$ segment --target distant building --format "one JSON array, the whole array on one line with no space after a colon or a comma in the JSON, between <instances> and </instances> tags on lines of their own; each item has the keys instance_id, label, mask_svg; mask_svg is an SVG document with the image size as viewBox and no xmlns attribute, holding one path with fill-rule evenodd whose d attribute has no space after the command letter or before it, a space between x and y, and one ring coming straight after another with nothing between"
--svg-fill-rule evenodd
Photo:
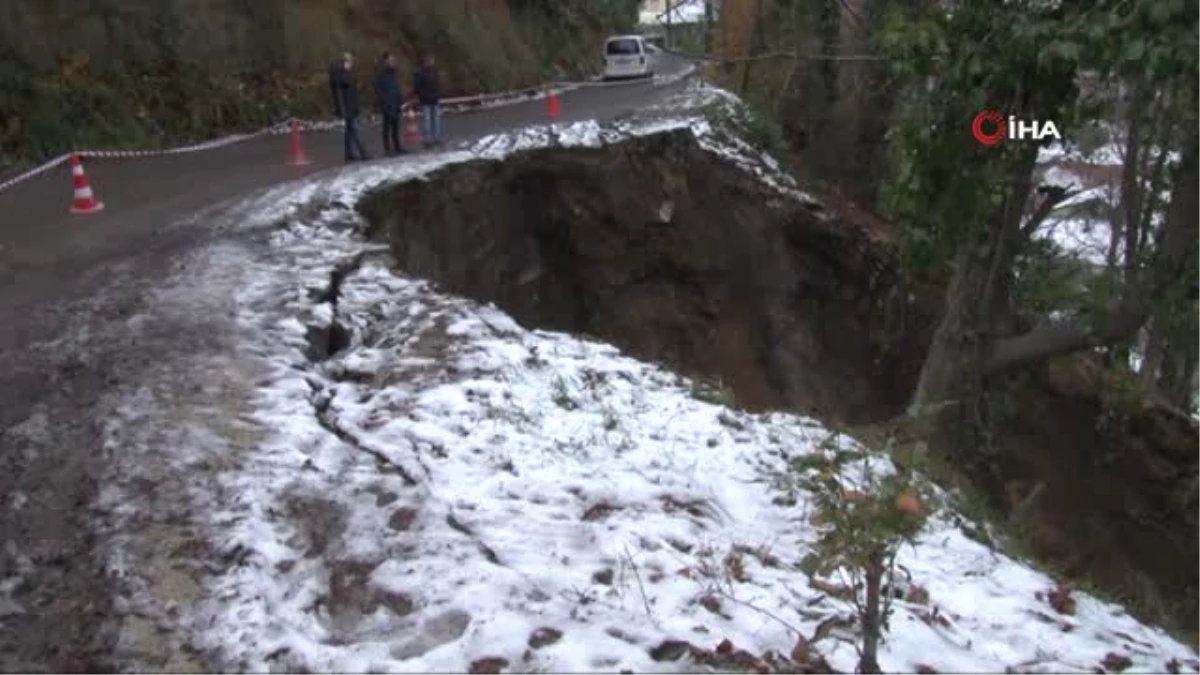
<instances>
[{"instance_id":1,"label":"distant building","mask_svg":"<svg viewBox=\"0 0 1200 675\"><path fill-rule=\"evenodd\" d=\"M705 0L644 0L641 7L639 24L649 26L664 25L668 23L682 25L699 23L704 22ZM720 0L708 0L712 3L714 21L719 12ZM668 18L668 4L672 10Z\"/></svg>"}]
</instances>

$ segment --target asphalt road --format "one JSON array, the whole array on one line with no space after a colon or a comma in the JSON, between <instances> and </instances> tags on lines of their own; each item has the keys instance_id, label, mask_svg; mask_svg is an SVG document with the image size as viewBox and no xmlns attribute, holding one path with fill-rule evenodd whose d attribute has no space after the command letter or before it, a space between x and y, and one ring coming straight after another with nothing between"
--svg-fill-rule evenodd
<instances>
[{"instance_id":1,"label":"asphalt road","mask_svg":"<svg viewBox=\"0 0 1200 675\"><path fill-rule=\"evenodd\" d=\"M114 580L106 563L103 538L94 531L94 504L106 464L101 441L107 415L105 394L135 374L148 361L172 358L172 350L186 349L186 340L173 341L168 331L150 345L128 328L126 321L144 300L144 291L166 277L178 256L213 239L206 218L272 185L342 165L341 131L305 133L305 148L313 164L302 167L287 166L289 136L266 136L223 148L187 154L137 159L92 159L85 167L93 189L107 209L89 216L67 215L72 196L69 169L65 164L0 194L0 671L59 672L109 670L122 665L112 657L117 635L113 614ZM644 82L576 89L560 96L559 122L611 119L632 111L683 85ZM544 100L445 117L443 127L448 144L548 121ZM376 126L362 131L369 152L378 154L382 144ZM665 56L661 75L682 71L685 61Z\"/></svg>"}]
</instances>

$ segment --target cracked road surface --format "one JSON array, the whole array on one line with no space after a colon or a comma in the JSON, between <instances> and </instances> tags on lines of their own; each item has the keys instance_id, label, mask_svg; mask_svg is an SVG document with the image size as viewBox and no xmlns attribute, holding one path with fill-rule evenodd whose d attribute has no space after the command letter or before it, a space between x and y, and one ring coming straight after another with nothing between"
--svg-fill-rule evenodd
<instances>
[{"instance_id":1,"label":"cracked road surface","mask_svg":"<svg viewBox=\"0 0 1200 675\"><path fill-rule=\"evenodd\" d=\"M236 222L246 201L274 184L340 167L340 133L308 133L305 142L312 166L285 166L288 137L266 137L211 151L144 159L88 161L86 171L106 211L87 217L66 215L72 192L66 169L53 170L0 194L0 456L0 670L34 672L94 671L146 667L177 672L206 669L202 655L162 634L146 612L179 613L178 607L198 600L201 591L190 577L171 568L155 568L163 550L203 548L203 539L182 514L181 496L189 489L187 473L154 473L142 480L131 458L104 440L109 423L117 416L136 426L137 410L118 410L118 392L137 391L143 381L160 380L182 356L205 360L202 379L178 384L169 391L153 391L183 419L202 417L234 448L253 450L256 431L224 416L252 393L232 383L254 381L253 366L224 353L238 276L233 268L221 288L206 288L207 303L170 306L184 260L232 235L222 234L220 224ZM626 86L584 88L562 94L560 122L620 117L681 85L634 83ZM446 118L445 131L451 143L545 121L545 102L536 101ZM117 478L139 485L152 509L130 514L104 498L105 485ZM137 525L141 544L127 547L128 564L144 567L136 581L121 560L114 561L111 534L118 523ZM163 450L163 467L173 467L168 453L180 431L138 428L145 441ZM153 597L170 599L160 608L135 607L126 601L135 586L150 584ZM374 128L364 131L369 148L379 147ZM152 541L159 550L140 550Z\"/></svg>"}]
</instances>

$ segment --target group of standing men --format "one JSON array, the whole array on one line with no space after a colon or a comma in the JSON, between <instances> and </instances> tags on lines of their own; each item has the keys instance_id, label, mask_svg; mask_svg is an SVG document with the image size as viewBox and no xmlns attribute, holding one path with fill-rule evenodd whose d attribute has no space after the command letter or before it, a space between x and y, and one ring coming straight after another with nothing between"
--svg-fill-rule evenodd
<instances>
[{"instance_id":1,"label":"group of standing men","mask_svg":"<svg viewBox=\"0 0 1200 675\"><path fill-rule=\"evenodd\" d=\"M358 91L353 72L354 57L347 51L340 62L336 62L330 66L330 85L336 112L345 123L344 141L346 162L369 160L359 135L360 108ZM394 156L406 152L400 140L400 120L405 97L398 81L394 55L383 53L375 72L374 87L383 122L383 146L385 154ZM426 148L442 145L440 111L440 88L433 55L426 55L414 76L412 97L420 105L422 141Z\"/></svg>"}]
</instances>

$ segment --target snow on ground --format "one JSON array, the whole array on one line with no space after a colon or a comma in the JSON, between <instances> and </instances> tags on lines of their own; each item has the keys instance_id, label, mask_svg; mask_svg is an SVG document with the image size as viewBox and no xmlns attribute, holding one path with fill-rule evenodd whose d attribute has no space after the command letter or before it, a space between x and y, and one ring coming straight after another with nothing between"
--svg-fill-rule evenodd
<instances>
[{"instance_id":1,"label":"snow on ground","mask_svg":"<svg viewBox=\"0 0 1200 675\"><path fill-rule=\"evenodd\" d=\"M1079 163L1086 162L1093 166L1108 166L1121 163L1118 157L1114 163L1114 153L1120 150L1114 145L1105 146L1085 157L1078 149L1056 143L1040 150L1038 161L1044 168L1040 183L1049 186L1061 187L1077 193L1062 202L1049 216L1036 234L1038 238L1049 240L1066 254L1098 267L1103 267L1106 263L1111 237L1111 225L1104 213L1094 214L1081 213L1081 208L1090 205L1114 205L1118 190L1116 185L1099 184L1082 175L1078 169ZM1104 211L1093 207L1092 211Z\"/></svg>"},{"instance_id":2,"label":"snow on ground","mask_svg":"<svg viewBox=\"0 0 1200 675\"><path fill-rule=\"evenodd\" d=\"M1067 141L1054 142L1039 149L1038 164L1044 164L1056 161L1077 161L1099 166L1120 166L1124 164L1125 150L1122 144L1122 132L1115 130L1108 130L1108 134L1117 139L1088 150L1081 149L1078 144ZM1177 151L1171 151L1168 156L1168 162L1177 163L1182 155ZM1158 150L1157 146L1149 150L1157 155Z\"/></svg>"},{"instance_id":3,"label":"snow on ground","mask_svg":"<svg viewBox=\"0 0 1200 675\"><path fill-rule=\"evenodd\" d=\"M1043 184L1067 188L1079 192L1058 206L1039 235L1053 241L1065 252L1095 265L1104 266L1110 242L1111 225L1105 210L1118 206L1120 199L1120 168L1124 163L1124 150L1119 141L1119 133L1110 131L1118 140L1101 145L1087 152L1072 143L1057 142L1039 149L1038 163L1045 169L1041 180ZM1091 210L1101 212L1091 218L1076 215L1079 207L1090 203L1098 207ZM1181 155L1173 150L1167 157L1168 165L1177 164ZM1164 205L1169 199L1169 190L1164 190L1158 195ZM1157 156L1158 149L1151 149L1153 156Z\"/></svg>"},{"instance_id":4,"label":"snow on ground","mask_svg":"<svg viewBox=\"0 0 1200 675\"><path fill-rule=\"evenodd\" d=\"M793 177L783 169L775 159L738 136L728 124L714 124L709 117L736 119L739 101L733 94L697 81L658 105L645 108L632 117L604 126L594 121L563 124L531 126L516 132L487 136L468 146L468 151L481 158L501 159L514 152L545 147L599 147L629 138L679 129L690 129L702 147L745 170L779 193L812 205L818 204L814 198L801 191Z\"/></svg>"},{"instance_id":5,"label":"snow on ground","mask_svg":"<svg viewBox=\"0 0 1200 675\"><path fill-rule=\"evenodd\" d=\"M776 504L790 459L819 450L830 435L814 420L788 415L752 416L699 400L684 379L623 356L613 347L559 334L524 330L497 309L441 294L428 284L396 275L380 262L370 260L344 280L335 314L355 335L348 350L317 365L307 357L306 331L333 318L334 308L312 299L332 264L352 251L352 240L298 225L280 238L278 265L313 280L284 293L277 281L247 290L242 299L251 347L273 364L258 393L259 419L274 432L240 471L228 477L239 502L213 519L239 521L224 545L244 552L244 564L212 590L223 601L212 637L231 661L259 671L279 664L322 671L462 671L478 659L503 658L517 671L673 670L648 654L662 640L679 637L709 648L724 638L755 653L790 650L796 636L781 621L811 635L821 621L846 611L812 587L796 566L813 542L807 498L787 507ZM1048 672L1089 669L1114 651L1132 658L1135 670L1152 671L1193 656L1162 633L1140 626L1116 607L1082 596L1076 616L1060 617L1037 595L1053 588L1053 580L975 543L950 526L939 522L899 559L948 619L948 626L930 622L922 605L901 604L881 662L887 671L912 671L920 663L945 671L993 671L1020 664ZM832 641L822 646L835 669L851 670L855 655L848 643ZM725 556L745 550L746 582L731 582L719 572ZM541 627L562 633L560 641L532 650L528 639ZM716 613L700 603L723 587Z\"/></svg>"},{"instance_id":6,"label":"snow on ground","mask_svg":"<svg viewBox=\"0 0 1200 675\"><path fill-rule=\"evenodd\" d=\"M462 671L482 659L503 659L511 671L687 671L696 666L654 660L649 651L667 639L681 639L709 649L725 638L754 653L791 651L798 629L806 635L849 610L817 589L796 566L813 545L809 497L787 477L794 458L854 444L811 419L781 414L754 416L716 405L691 382L597 342L522 328L496 308L457 298L390 270L381 251L360 240L353 202L372 186L417 178L449 162L491 158L550 143L585 146L618 141L621 132L586 122L494 137L453 152L354 167L275 189L239 208L237 229L267 233L269 247L244 247L211 266L233 301L215 308L231 317L234 353L226 364L205 364L205 379L189 387L138 390L106 437L110 451L118 447L132 472L144 456L182 458L171 470L187 481L159 495L189 503L217 560L197 597L169 608L193 646L230 670L323 672ZM911 671L924 664L940 671L1088 671L1113 652L1130 658L1133 672L1159 672L1173 658L1196 671L1195 655L1160 631L1139 624L1119 608L1078 593L1075 616L1059 616L1039 595L1055 586L1050 578L972 541L939 517L898 561L930 595L930 606L900 601L879 661L886 671ZM213 433L143 438L156 410L192 410L185 397L239 384L205 420L193 421L238 439L237 451L221 454ZM783 188L789 184L745 144L723 144L719 133L698 117L620 126L625 134L687 126L714 150ZM839 671L854 668L854 648L839 632L815 645ZM335 322L350 330L350 344L331 357L314 352L314 341ZM721 571L731 554L743 562L742 582ZM188 278L172 293L207 287L203 278ZM126 551L122 565L136 566L136 551Z\"/></svg>"}]
</instances>

